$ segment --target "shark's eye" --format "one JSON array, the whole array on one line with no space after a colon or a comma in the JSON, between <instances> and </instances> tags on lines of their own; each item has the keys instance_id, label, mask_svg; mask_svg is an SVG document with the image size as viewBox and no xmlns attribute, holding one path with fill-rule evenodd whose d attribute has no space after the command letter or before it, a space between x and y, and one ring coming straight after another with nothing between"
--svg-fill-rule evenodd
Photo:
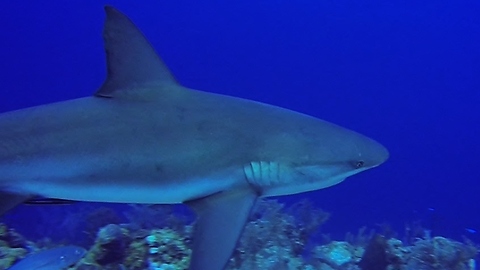
<instances>
[{"instance_id":1,"label":"shark's eye","mask_svg":"<svg viewBox=\"0 0 480 270\"><path fill-rule=\"evenodd\" d=\"M355 165L355 169L356 167L357 169L363 167L364 165L364 161L360 160L358 161L356 161L354 165Z\"/></svg>"}]
</instances>

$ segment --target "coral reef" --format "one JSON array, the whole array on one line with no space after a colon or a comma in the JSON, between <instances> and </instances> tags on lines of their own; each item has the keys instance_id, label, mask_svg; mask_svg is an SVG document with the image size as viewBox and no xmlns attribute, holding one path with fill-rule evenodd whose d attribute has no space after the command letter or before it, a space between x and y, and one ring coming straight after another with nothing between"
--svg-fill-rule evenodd
<instances>
[{"instance_id":1,"label":"coral reef","mask_svg":"<svg viewBox=\"0 0 480 270\"><path fill-rule=\"evenodd\" d=\"M85 270L118 269L119 266L126 269L137 270L146 269L155 270L178 269L187 269L191 251L187 246L186 238L176 231L168 228L152 230L142 238L144 231L140 234L131 231L116 224L109 224L99 230L94 244L90 249L84 259L74 269Z\"/></svg>"},{"instance_id":2,"label":"coral reef","mask_svg":"<svg viewBox=\"0 0 480 270\"><path fill-rule=\"evenodd\" d=\"M13 265L17 261L25 257L28 252L31 248L31 243L27 241L24 237L19 234L14 230L9 228L4 224L0 223L0 269L6 269Z\"/></svg>"},{"instance_id":3,"label":"coral reef","mask_svg":"<svg viewBox=\"0 0 480 270\"><path fill-rule=\"evenodd\" d=\"M27 252L25 249L21 248L13 248L4 246L0 246L0 269L6 269L13 265L15 262L25 257L25 256Z\"/></svg>"},{"instance_id":4,"label":"coral reef","mask_svg":"<svg viewBox=\"0 0 480 270\"><path fill-rule=\"evenodd\" d=\"M345 241L328 241L321 245L316 237L319 233L322 224L329 218L329 214L319 209L315 209L309 202L303 201L288 207L274 200L260 201L253 211L227 269L232 270L268 269L283 270L366 270L431 270L475 270L475 258L478 250L472 242L463 243L442 237L431 237L429 233L415 233L418 237L407 237L408 241L402 241L393 237L395 234L390 232L381 234L366 233L366 228L361 228L356 235L348 233ZM108 270L112 269L151 270L187 269L191 254L192 226L185 217L171 217L173 208L163 208L159 206L142 206L134 205L128 213L129 223L120 224L116 213L104 208L84 214L92 223L88 228L87 237L95 232L94 243L88 245L89 249L85 257L70 270ZM5 269L28 254L37 251L41 248L57 246L61 243L47 242L30 242L14 230L0 223L0 270ZM152 220L160 217L165 219L161 221ZM112 224L104 224L109 221L117 221Z\"/></svg>"},{"instance_id":5,"label":"coral reef","mask_svg":"<svg viewBox=\"0 0 480 270\"><path fill-rule=\"evenodd\" d=\"M84 218L85 222L84 231L86 234L89 242L94 240L97 236L99 229L110 224L116 224L120 223L121 219L113 209L106 207L100 207L90 211L86 212L88 213Z\"/></svg>"},{"instance_id":6,"label":"coral reef","mask_svg":"<svg viewBox=\"0 0 480 270\"><path fill-rule=\"evenodd\" d=\"M409 270L413 269L418 270L475 270L474 263L474 259L477 254L477 249L470 243L462 243L441 237L435 237L431 239L419 239L413 245L409 246L404 245L401 240L392 238L388 239L381 235L376 234L372 237L366 247L360 246L355 246L347 242L334 242L321 246L315 248L313 257L316 259L314 263L315 269L330 270L342 269L357 270Z\"/></svg>"},{"instance_id":7,"label":"coral reef","mask_svg":"<svg viewBox=\"0 0 480 270\"><path fill-rule=\"evenodd\" d=\"M472 262L471 262L475 257L477 253L477 249L471 245L467 245L441 237L434 237L431 239L422 239L416 242L414 246L410 250L411 254L406 263L406 267L398 269L409 269L428 270L432 269L449 270L457 270L470 269Z\"/></svg>"},{"instance_id":8,"label":"coral reef","mask_svg":"<svg viewBox=\"0 0 480 270\"><path fill-rule=\"evenodd\" d=\"M357 264L360 260L365 251L364 247L360 246L354 246L347 242L334 241L323 246L317 246L313 251L313 263L316 269L343 269L344 266L349 265L353 265Z\"/></svg>"},{"instance_id":9,"label":"coral reef","mask_svg":"<svg viewBox=\"0 0 480 270\"><path fill-rule=\"evenodd\" d=\"M306 251L307 244L312 237L314 233L318 232L320 227L328 218L329 214L318 209L313 209L312 205L306 201L302 201L287 208L282 204L274 200L266 200L259 202L253 211L253 214L246 226L237 248L230 262L229 269L305 269L309 266L302 259L302 254Z\"/></svg>"},{"instance_id":10,"label":"coral reef","mask_svg":"<svg viewBox=\"0 0 480 270\"><path fill-rule=\"evenodd\" d=\"M115 224L109 224L99 230L94 244L90 249L85 257L80 263L81 269L108 269L118 267L118 265L122 264L127 254L126 252L130 244L130 240L128 235L128 231ZM87 264L90 268L86 268Z\"/></svg>"},{"instance_id":11,"label":"coral reef","mask_svg":"<svg viewBox=\"0 0 480 270\"><path fill-rule=\"evenodd\" d=\"M187 269L190 261L190 256L191 250L187 247L184 239L180 234L173 230L166 228L167 229L153 230L145 239L148 246L148 255L147 257L148 269L153 270L180 269Z\"/></svg>"}]
</instances>

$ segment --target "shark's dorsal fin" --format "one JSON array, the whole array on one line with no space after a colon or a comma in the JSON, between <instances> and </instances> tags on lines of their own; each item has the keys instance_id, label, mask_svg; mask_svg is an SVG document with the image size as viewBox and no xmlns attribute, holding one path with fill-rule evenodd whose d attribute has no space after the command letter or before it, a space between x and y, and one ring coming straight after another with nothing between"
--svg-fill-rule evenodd
<instances>
[{"instance_id":1,"label":"shark's dorsal fin","mask_svg":"<svg viewBox=\"0 0 480 270\"><path fill-rule=\"evenodd\" d=\"M142 89L148 88L148 86L158 86L159 91L166 86L176 85L177 84L170 72L148 41L141 32L130 19L119 11L112 7L105 6L106 18L103 33L107 66L107 77L104 83L94 95L102 97L115 97L115 94L123 90Z\"/></svg>"}]
</instances>

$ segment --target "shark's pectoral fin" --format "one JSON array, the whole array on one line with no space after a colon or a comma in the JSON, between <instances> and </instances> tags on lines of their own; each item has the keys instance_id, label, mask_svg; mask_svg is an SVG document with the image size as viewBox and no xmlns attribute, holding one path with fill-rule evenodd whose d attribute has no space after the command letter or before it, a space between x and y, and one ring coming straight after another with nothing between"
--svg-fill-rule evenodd
<instances>
[{"instance_id":1,"label":"shark's pectoral fin","mask_svg":"<svg viewBox=\"0 0 480 270\"><path fill-rule=\"evenodd\" d=\"M18 205L31 198L31 195L19 194L4 191L0 191L0 216L4 214L4 213Z\"/></svg>"},{"instance_id":2,"label":"shark's pectoral fin","mask_svg":"<svg viewBox=\"0 0 480 270\"><path fill-rule=\"evenodd\" d=\"M242 232L251 210L258 196L255 191L248 189L217 193L210 196L192 201L186 202L186 204L193 208L197 214L197 220L194 228L193 241L193 249L190 267L190 270L220 270L225 268L231 255Z\"/></svg>"}]
</instances>

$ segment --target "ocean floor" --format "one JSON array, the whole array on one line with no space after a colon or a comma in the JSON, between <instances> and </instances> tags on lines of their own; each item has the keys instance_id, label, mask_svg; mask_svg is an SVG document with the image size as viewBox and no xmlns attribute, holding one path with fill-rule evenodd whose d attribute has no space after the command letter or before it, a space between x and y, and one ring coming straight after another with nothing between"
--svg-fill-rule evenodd
<instances>
[{"instance_id":1,"label":"ocean floor","mask_svg":"<svg viewBox=\"0 0 480 270\"><path fill-rule=\"evenodd\" d=\"M414 227L401 237L386 227L378 232L364 228L355 233L347 233L343 241L334 241L320 229L323 223L328 222L329 214L312 206L307 200L287 207L275 200L265 200L257 205L249 221L227 268L247 270L256 269L294 269L347 270L361 269L366 270L396 269L401 270L417 270L442 269L447 270L476 269L475 262L479 246L465 238L462 242L439 236L432 236L430 232L420 226ZM0 269L23 270L41 265L51 264L52 269L105 270L115 269L152 270L187 269L191 252L190 246L193 240L191 236L194 220L190 213L179 213L174 207L153 205L130 205L128 210L120 214L114 209L103 206L85 209L61 217L62 213L52 211L43 215L38 224L27 224L37 233L24 232L30 236L23 235L20 231L25 229L25 224L17 229L12 221L0 223ZM37 227L42 227L49 232L45 235L63 235L60 237L42 237Z\"/></svg>"}]
</instances>

